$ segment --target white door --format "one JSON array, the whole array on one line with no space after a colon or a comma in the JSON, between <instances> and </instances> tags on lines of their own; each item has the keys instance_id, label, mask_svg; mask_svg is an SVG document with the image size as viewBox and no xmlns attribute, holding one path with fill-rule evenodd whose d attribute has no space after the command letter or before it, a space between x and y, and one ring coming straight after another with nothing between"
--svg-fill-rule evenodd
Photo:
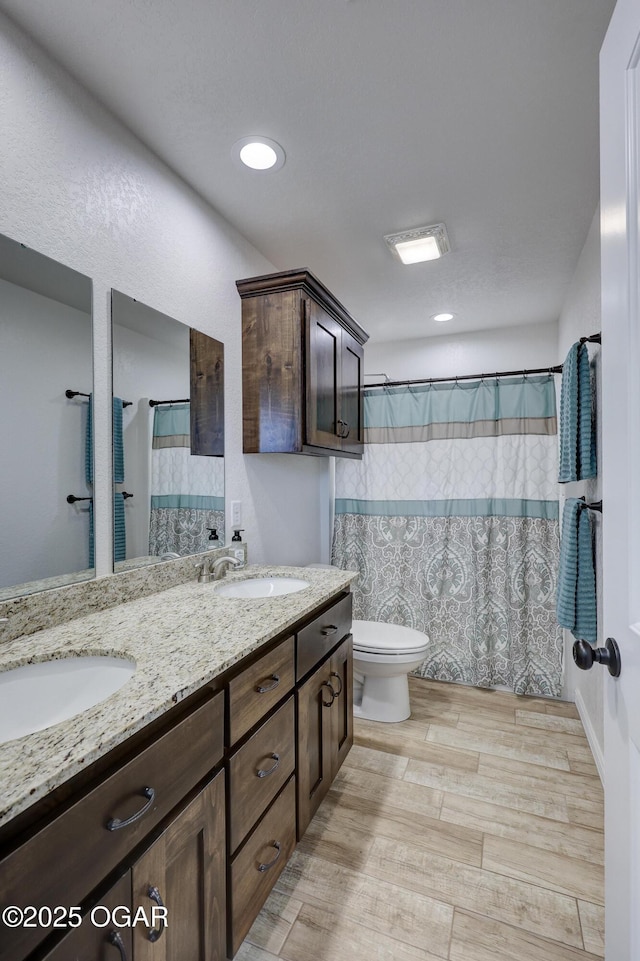
<instances>
[{"instance_id":1,"label":"white door","mask_svg":"<svg viewBox=\"0 0 640 961\"><path fill-rule=\"evenodd\" d=\"M604 631L619 644L622 666L620 678L605 677L605 843L606 961L638 961L640 957L640 314L639 310L640 190L640 0L618 0L601 53L600 88L602 288L603 472Z\"/></svg>"}]
</instances>

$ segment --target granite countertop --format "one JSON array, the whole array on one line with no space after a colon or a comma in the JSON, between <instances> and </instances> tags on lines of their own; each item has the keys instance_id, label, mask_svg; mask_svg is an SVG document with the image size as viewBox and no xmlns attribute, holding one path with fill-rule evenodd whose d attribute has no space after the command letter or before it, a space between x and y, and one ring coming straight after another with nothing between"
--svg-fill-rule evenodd
<instances>
[{"instance_id":1,"label":"granite countertop","mask_svg":"<svg viewBox=\"0 0 640 961\"><path fill-rule=\"evenodd\" d=\"M252 577L276 575L305 578L310 586L300 591L279 597L255 599L224 598L217 594L214 583L200 584L197 580L4 643L0 648L0 672L29 662L81 654L126 656L136 661L136 671L121 689L93 708L43 731L0 744L0 825L18 814L215 677L346 588L357 575L349 570L251 566L225 576L225 582Z\"/></svg>"}]
</instances>

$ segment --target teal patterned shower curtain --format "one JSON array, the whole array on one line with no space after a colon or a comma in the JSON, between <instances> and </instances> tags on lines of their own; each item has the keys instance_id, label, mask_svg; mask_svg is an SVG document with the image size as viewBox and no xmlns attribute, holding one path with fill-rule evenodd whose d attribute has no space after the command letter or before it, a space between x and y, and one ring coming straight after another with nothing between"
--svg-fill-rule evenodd
<instances>
[{"instance_id":1,"label":"teal patterned shower curtain","mask_svg":"<svg viewBox=\"0 0 640 961\"><path fill-rule=\"evenodd\" d=\"M209 528L217 528L221 543L224 543L224 458L192 455L190 447L190 403L180 403L170 405L156 406L154 411L151 470L151 503L149 537L149 554L155 556L168 552L176 552L182 556L205 551L208 546Z\"/></svg>"},{"instance_id":2,"label":"teal patterned shower curtain","mask_svg":"<svg viewBox=\"0 0 640 961\"><path fill-rule=\"evenodd\" d=\"M548 375L366 390L365 395L365 449L362 461L338 459L336 466L336 514L333 544L333 564L361 573L354 591L355 618L396 623L422 630L431 638L427 658L416 673L427 677L488 687L506 685L516 693L560 696L562 687L562 636L554 613L559 552L557 429L554 376Z\"/></svg>"}]
</instances>

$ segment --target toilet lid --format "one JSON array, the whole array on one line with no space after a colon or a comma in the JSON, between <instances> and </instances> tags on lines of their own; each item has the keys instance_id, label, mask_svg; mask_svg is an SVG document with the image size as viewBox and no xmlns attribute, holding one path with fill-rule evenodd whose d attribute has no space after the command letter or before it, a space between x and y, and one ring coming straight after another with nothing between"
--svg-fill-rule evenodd
<instances>
[{"instance_id":1,"label":"toilet lid","mask_svg":"<svg viewBox=\"0 0 640 961\"><path fill-rule=\"evenodd\" d=\"M364 653L411 654L425 649L429 642L427 635L414 629L398 625L375 622L354 620L352 627L354 651L360 651Z\"/></svg>"}]
</instances>

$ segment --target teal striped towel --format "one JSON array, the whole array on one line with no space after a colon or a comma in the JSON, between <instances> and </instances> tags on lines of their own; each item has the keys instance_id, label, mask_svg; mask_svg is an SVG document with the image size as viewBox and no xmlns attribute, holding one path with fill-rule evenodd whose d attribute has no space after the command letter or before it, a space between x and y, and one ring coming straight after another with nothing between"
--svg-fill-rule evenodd
<instances>
[{"instance_id":1,"label":"teal striped towel","mask_svg":"<svg viewBox=\"0 0 640 961\"><path fill-rule=\"evenodd\" d=\"M595 477L597 471L596 462L595 439L593 428L591 374L588 350L585 344L576 343L570 349L563 365L560 412L560 445L559 482L564 483Z\"/></svg>"},{"instance_id":2,"label":"teal striped towel","mask_svg":"<svg viewBox=\"0 0 640 961\"><path fill-rule=\"evenodd\" d=\"M93 500L89 501L89 559L88 568L95 568L95 547L94 524Z\"/></svg>"},{"instance_id":3,"label":"teal striped towel","mask_svg":"<svg viewBox=\"0 0 640 961\"><path fill-rule=\"evenodd\" d=\"M85 475L87 484L92 484L93 480L93 399L90 393L87 408L87 417L85 435ZM89 566L93 566L92 562Z\"/></svg>"},{"instance_id":4,"label":"teal striped towel","mask_svg":"<svg viewBox=\"0 0 640 961\"><path fill-rule=\"evenodd\" d=\"M122 399L114 396L112 404L113 456L113 479L115 483L124 483L125 476L124 471L123 419L123 403Z\"/></svg>"},{"instance_id":5,"label":"teal striped towel","mask_svg":"<svg viewBox=\"0 0 640 961\"><path fill-rule=\"evenodd\" d=\"M126 559L126 538L125 515L125 501L122 493L116 492L114 495L114 562L122 561Z\"/></svg>"},{"instance_id":6,"label":"teal striped towel","mask_svg":"<svg viewBox=\"0 0 640 961\"><path fill-rule=\"evenodd\" d=\"M115 492L114 495L114 562L120 561L126 559L125 502L122 493ZM95 567L95 546L93 502L91 501L89 505L89 568Z\"/></svg>"},{"instance_id":7,"label":"teal striped towel","mask_svg":"<svg viewBox=\"0 0 640 961\"><path fill-rule=\"evenodd\" d=\"M564 506L557 594L557 618L559 625L571 631L576 638L595 643L597 636L596 588L591 514L580 499L569 498Z\"/></svg>"},{"instance_id":8,"label":"teal striped towel","mask_svg":"<svg viewBox=\"0 0 640 961\"><path fill-rule=\"evenodd\" d=\"M113 396L113 479L115 483L124 483L124 456L123 433L123 401L119 398ZM85 439L85 477L88 484L93 484L93 398L90 394L88 403Z\"/></svg>"}]
</instances>

